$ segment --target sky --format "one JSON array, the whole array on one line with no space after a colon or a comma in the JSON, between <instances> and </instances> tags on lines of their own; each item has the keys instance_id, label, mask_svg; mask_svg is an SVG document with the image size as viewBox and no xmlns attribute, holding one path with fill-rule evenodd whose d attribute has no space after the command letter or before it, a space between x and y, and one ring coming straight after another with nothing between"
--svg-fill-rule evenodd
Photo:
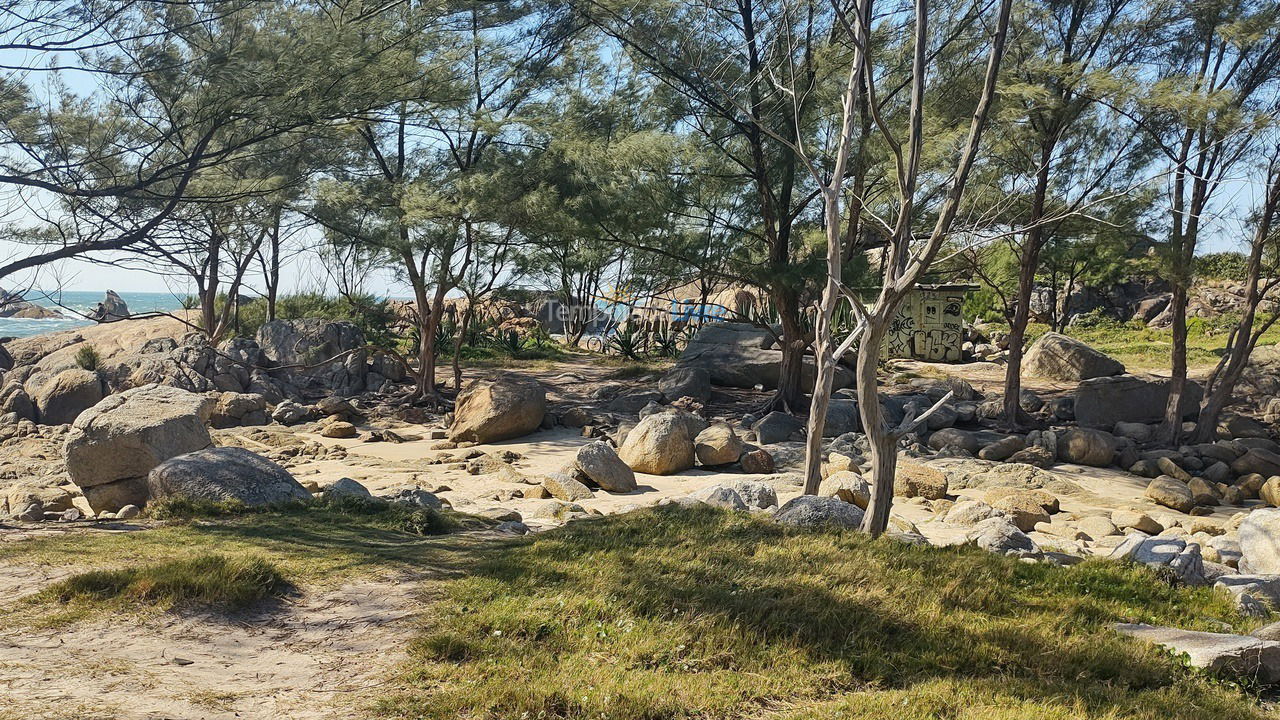
<instances>
[{"instance_id":1,"label":"sky","mask_svg":"<svg viewBox=\"0 0 1280 720\"><path fill-rule=\"evenodd\" d=\"M9 289L28 287L49 290L160 292L183 296L190 294L193 288L189 281L145 270L97 264L81 260L67 260L38 271L0 281ZM1204 219L1206 224L1198 252L1202 253L1243 249L1247 244L1249 232L1247 216L1262 194L1260 183L1246 180L1243 175L1220 188L1213 217ZM303 253L282 269L283 293L333 289L318 257L311 253ZM33 68L50 64L69 65L75 58L60 54L51 54L38 58L29 52L0 49L0 66ZM383 271L369 277L365 290L382 297L403 297L409 295L409 288L396 280L391 272ZM57 75L67 87L78 93L91 93L95 87L95 80L88 73L64 70ZM24 79L38 89L52 74L38 70L15 71L8 70L9 79ZM12 221L27 211L11 197L0 197L0 217ZM25 248L0 239L0 261L24 254Z\"/></svg>"}]
</instances>

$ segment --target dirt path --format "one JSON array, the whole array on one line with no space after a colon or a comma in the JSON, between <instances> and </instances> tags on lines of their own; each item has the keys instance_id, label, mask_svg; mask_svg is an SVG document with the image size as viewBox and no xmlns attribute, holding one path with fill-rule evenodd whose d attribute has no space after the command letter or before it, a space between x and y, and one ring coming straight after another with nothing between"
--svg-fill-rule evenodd
<instances>
[{"instance_id":1,"label":"dirt path","mask_svg":"<svg viewBox=\"0 0 1280 720\"><path fill-rule=\"evenodd\" d=\"M257 617L227 618L169 613L150 618L108 618L55 629L0 630L0 718L60 718L124 720L258 718L305 720L359 717L352 710L367 706L386 686L394 665L401 660L412 625L411 619L421 608L418 578L405 576L365 580L287 600ZM19 568L0 567L0 576L14 578ZM0 608L15 600L0 587ZM25 580L34 580L36 571L27 568Z\"/></svg>"}]
</instances>

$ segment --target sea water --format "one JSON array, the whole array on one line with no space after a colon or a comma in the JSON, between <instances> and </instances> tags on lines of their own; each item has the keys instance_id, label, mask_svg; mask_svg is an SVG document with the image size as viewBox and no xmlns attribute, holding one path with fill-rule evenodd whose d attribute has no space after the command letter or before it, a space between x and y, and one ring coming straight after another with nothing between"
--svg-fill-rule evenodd
<instances>
[{"instance_id":1,"label":"sea water","mask_svg":"<svg viewBox=\"0 0 1280 720\"><path fill-rule=\"evenodd\" d=\"M105 291L67 291L45 292L37 290L29 290L22 294L26 300L59 313L63 317L46 319L0 318L0 337L23 337L95 324L83 316L96 308L105 296ZM169 293L116 291L126 303L131 313L164 312L174 312L182 309L182 297Z\"/></svg>"}]
</instances>

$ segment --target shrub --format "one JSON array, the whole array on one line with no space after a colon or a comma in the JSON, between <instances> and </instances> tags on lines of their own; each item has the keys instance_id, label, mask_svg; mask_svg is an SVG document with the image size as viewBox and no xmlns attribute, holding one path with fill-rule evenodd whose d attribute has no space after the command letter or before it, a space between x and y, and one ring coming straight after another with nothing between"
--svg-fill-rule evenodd
<instances>
[{"instance_id":1,"label":"shrub","mask_svg":"<svg viewBox=\"0 0 1280 720\"><path fill-rule=\"evenodd\" d=\"M89 345L85 345L76 352L75 361L78 366L86 370L95 371L100 367L101 358L99 354L93 346Z\"/></svg>"},{"instance_id":2,"label":"shrub","mask_svg":"<svg viewBox=\"0 0 1280 720\"><path fill-rule=\"evenodd\" d=\"M1193 269L1196 276L1201 278L1208 279L1243 281L1246 276L1248 259L1243 253L1231 251L1227 252L1211 253L1199 256L1194 259Z\"/></svg>"}]
</instances>

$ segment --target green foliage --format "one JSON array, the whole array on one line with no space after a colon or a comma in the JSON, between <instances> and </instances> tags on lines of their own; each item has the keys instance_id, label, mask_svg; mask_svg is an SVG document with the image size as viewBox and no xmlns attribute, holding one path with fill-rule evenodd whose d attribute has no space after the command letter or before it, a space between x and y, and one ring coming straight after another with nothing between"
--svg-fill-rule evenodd
<instances>
[{"instance_id":1,"label":"green foliage","mask_svg":"<svg viewBox=\"0 0 1280 720\"><path fill-rule=\"evenodd\" d=\"M1199 278L1217 280L1244 281L1247 273L1248 257L1239 252L1227 252L1209 253L1195 257L1193 267L1194 275Z\"/></svg>"},{"instance_id":2,"label":"green foliage","mask_svg":"<svg viewBox=\"0 0 1280 720\"><path fill-rule=\"evenodd\" d=\"M1145 569L1094 560L1072 568L1023 563L968 547L917 547L848 531L791 530L758 516L708 509L657 508L578 524L478 552L465 575L445 581L395 691L382 701L381 715L399 718L611 718L617 720L757 717L764 707L777 717L888 720L939 718L1098 720L1127 717L1197 720L1202 717L1263 718L1253 699L1193 674L1154 648L1123 638L1108 627L1114 621L1139 621L1215 630L1214 617L1248 629L1227 599L1209 588L1174 588Z\"/></svg>"},{"instance_id":3,"label":"green foliage","mask_svg":"<svg viewBox=\"0 0 1280 720\"><path fill-rule=\"evenodd\" d=\"M259 557L230 558L222 554L202 553L189 558L113 570L97 570L77 574L57 582L34 596L30 601L118 607L125 610L136 606L153 606L162 609L199 606L227 610L243 609L268 598L282 596L291 586L272 563Z\"/></svg>"},{"instance_id":4,"label":"green foliage","mask_svg":"<svg viewBox=\"0 0 1280 720\"><path fill-rule=\"evenodd\" d=\"M403 341L394 334L393 329L397 318L385 299L379 299L371 295L363 295L351 297L331 296L318 293L301 293L282 296L276 300L276 318L289 320L315 317L333 321L344 321L353 323L361 330L369 344L389 349L403 349ZM238 334L252 337L267 320L267 303L265 298L255 298L240 304L238 315ZM226 302L225 296L219 302Z\"/></svg>"},{"instance_id":5,"label":"green foliage","mask_svg":"<svg viewBox=\"0 0 1280 720\"><path fill-rule=\"evenodd\" d=\"M78 349L75 355L75 362L80 368L91 371L95 371L99 368L101 361L100 355L94 346L90 345L86 345Z\"/></svg>"}]
</instances>

